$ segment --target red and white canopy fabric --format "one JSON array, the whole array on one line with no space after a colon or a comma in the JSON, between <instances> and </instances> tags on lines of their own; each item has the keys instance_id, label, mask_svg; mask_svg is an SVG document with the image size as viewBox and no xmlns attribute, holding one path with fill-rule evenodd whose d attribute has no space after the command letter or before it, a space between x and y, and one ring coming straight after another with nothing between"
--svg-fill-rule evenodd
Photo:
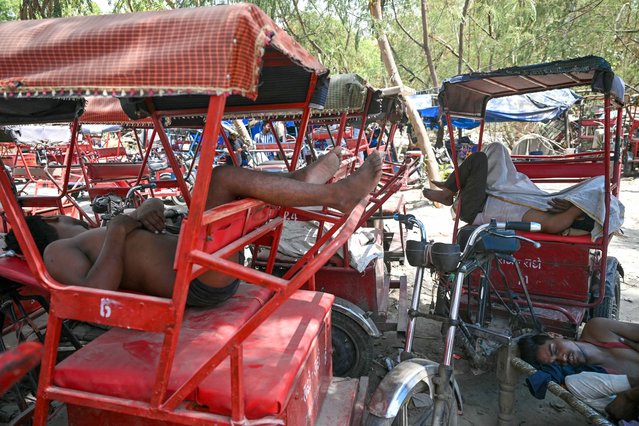
<instances>
[{"instance_id":1,"label":"red and white canopy fabric","mask_svg":"<svg viewBox=\"0 0 639 426\"><path fill-rule=\"evenodd\" d=\"M130 118L123 110L119 99L114 97L100 97L92 96L86 98L86 105L84 108L84 113L81 115L80 122L84 124L114 124L123 126L140 127L153 127L153 121L149 118L134 120Z\"/></svg>"},{"instance_id":2,"label":"red and white canopy fabric","mask_svg":"<svg viewBox=\"0 0 639 426\"><path fill-rule=\"evenodd\" d=\"M281 29L258 7L248 4L230 5L125 14L8 22L0 25L0 94L6 97L44 97L113 96L121 97L148 96L235 94L253 100L257 98L262 68L294 65L309 74L328 75L328 70L324 66Z\"/></svg>"}]
</instances>

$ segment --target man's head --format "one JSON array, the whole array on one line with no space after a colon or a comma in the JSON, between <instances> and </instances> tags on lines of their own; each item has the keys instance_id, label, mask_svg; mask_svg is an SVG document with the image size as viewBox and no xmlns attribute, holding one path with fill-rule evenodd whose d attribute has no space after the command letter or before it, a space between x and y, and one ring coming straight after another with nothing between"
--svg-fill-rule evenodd
<instances>
[{"instance_id":1,"label":"man's head","mask_svg":"<svg viewBox=\"0 0 639 426\"><path fill-rule=\"evenodd\" d=\"M264 121L262 127L261 132L264 134L268 134L271 130L270 124L266 121Z\"/></svg>"},{"instance_id":2,"label":"man's head","mask_svg":"<svg viewBox=\"0 0 639 426\"><path fill-rule=\"evenodd\" d=\"M556 362L560 364L569 364L573 366L587 364L586 358L578 343L572 340L560 338L554 338L548 335L540 334L539 335L527 336L519 340L520 355L523 360L529 363L550 364Z\"/></svg>"},{"instance_id":3,"label":"man's head","mask_svg":"<svg viewBox=\"0 0 639 426\"><path fill-rule=\"evenodd\" d=\"M70 238L90 228L86 222L67 216L36 216L27 216L25 219L28 227L33 237L40 254L43 254L46 247L52 242L62 238ZM5 237L5 241L7 245L7 249L13 250L17 253L22 253L15 234L12 229Z\"/></svg>"}]
</instances>

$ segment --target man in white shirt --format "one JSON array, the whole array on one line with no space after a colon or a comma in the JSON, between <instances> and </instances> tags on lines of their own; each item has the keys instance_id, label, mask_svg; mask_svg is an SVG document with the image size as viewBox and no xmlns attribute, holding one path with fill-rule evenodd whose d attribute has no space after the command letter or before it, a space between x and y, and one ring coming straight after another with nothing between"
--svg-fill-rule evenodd
<instances>
[{"instance_id":1,"label":"man in white shirt","mask_svg":"<svg viewBox=\"0 0 639 426\"><path fill-rule=\"evenodd\" d=\"M254 141L256 149L260 150L259 144L275 144L276 142L275 137L272 131L270 126L267 122L263 122L261 131L254 136ZM276 157L274 152L267 152L266 155L268 160L272 160Z\"/></svg>"}]
</instances>

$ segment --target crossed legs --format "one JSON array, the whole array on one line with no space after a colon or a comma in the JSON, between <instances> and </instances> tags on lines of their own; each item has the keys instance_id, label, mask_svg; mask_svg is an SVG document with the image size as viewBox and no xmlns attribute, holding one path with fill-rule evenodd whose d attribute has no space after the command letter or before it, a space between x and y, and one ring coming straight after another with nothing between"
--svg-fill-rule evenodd
<instances>
[{"instance_id":1,"label":"crossed legs","mask_svg":"<svg viewBox=\"0 0 639 426\"><path fill-rule=\"evenodd\" d=\"M302 169L287 174L264 172L232 166L220 166L213 170L206 208L209 209L242 198L255 198L271 204L289 207L315 206L319 205L331 207L347 214L369 193L376 187L382 172L382 160L378 154L370 155L361 167L353 174L335 183L326 184L338 170L341 160L339 153L333 152L322 157L317 161ZM203 284L213 287L223 287L232 282L232 278L217 271L209 271L200 276L200 280Z\"/></svg>"},{"instance_id":2,"label":"crossed legs","mask_svg":"<svg viewBox=\"0 0 639 426\"><path fill-rule=\"evenodd\" d=\"M323 205L336 209L344 213L350 213L360 200L375 188L381 176L382 162L379 155L371 155L353 175L332 184L325 184L336 173L341 161L339 153L331 152L305 168L286 174L264 172L229 166L218 167L213 170L212 179L207 200L207 209L241 198L254 198L273 204L288 207L297 207Z\"/></svg>"}]
</instances>

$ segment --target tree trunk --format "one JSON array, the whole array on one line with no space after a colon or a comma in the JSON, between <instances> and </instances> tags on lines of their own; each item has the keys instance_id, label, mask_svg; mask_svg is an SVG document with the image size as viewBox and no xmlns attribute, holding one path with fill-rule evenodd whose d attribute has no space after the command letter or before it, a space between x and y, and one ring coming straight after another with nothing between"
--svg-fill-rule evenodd
<instances>
[{"instance_id":1,"label":"tree trunk","mask_svg":"<svg viewBox=\"0 0 639 426\"><path fill-rule=\"evenodd\" d=\"M381 19L382 17L381 0L370 0L369 6L371 15L377 29L377 38L383 63L390 78L391 84L400 88L401 98L404 104L407 115L417 138L417 145L423 154L427 168L427 173L430 180L439 180L439 169L430 142L429 138L422 120L418 112L413 105L407 99L407 94L396 65L388 39L381 27L382 24ZM430 184L433 189L434 185Z\"/></svg>"},{"instance_id":2,"label":"tree trunk","mask_svg":"<svg viewBox=\"0 0 639 426\"><path fill-rule=\"evenodd\" d=\"M473 0L466 0L463 7L462 14L459 27L458 52L458 74L462 74L462 70L464 51L463 53L464 47L464 32L465 24L470 6Z\"/></svg>"},{"instance_id":3,"label":"tree trunk","mask_svg":"<svg viewBox=\"0 0 639 426\"><path fill-rule=\"evenodd\" d=\"M429 44L429 33L428 29L427 8L427 0L421 0L421 12L423 35L423 41L422 46L427 59L428 66L431 76L432 86L437 89L439 86L438 80L432 57L432 53Z\"/></svg>"},{"instance_id":4,"label":"tree trunk","mask_svg":"<svg viewBox=\"0 0 639 426\"><path fill-rule=\"evenodd\" d=\"M253 145L253 141L246 127L240 119L235 119L237 120L233 120L233 124L241 138L247 146L252 147Z\"/></svg>"}]
</instances>

